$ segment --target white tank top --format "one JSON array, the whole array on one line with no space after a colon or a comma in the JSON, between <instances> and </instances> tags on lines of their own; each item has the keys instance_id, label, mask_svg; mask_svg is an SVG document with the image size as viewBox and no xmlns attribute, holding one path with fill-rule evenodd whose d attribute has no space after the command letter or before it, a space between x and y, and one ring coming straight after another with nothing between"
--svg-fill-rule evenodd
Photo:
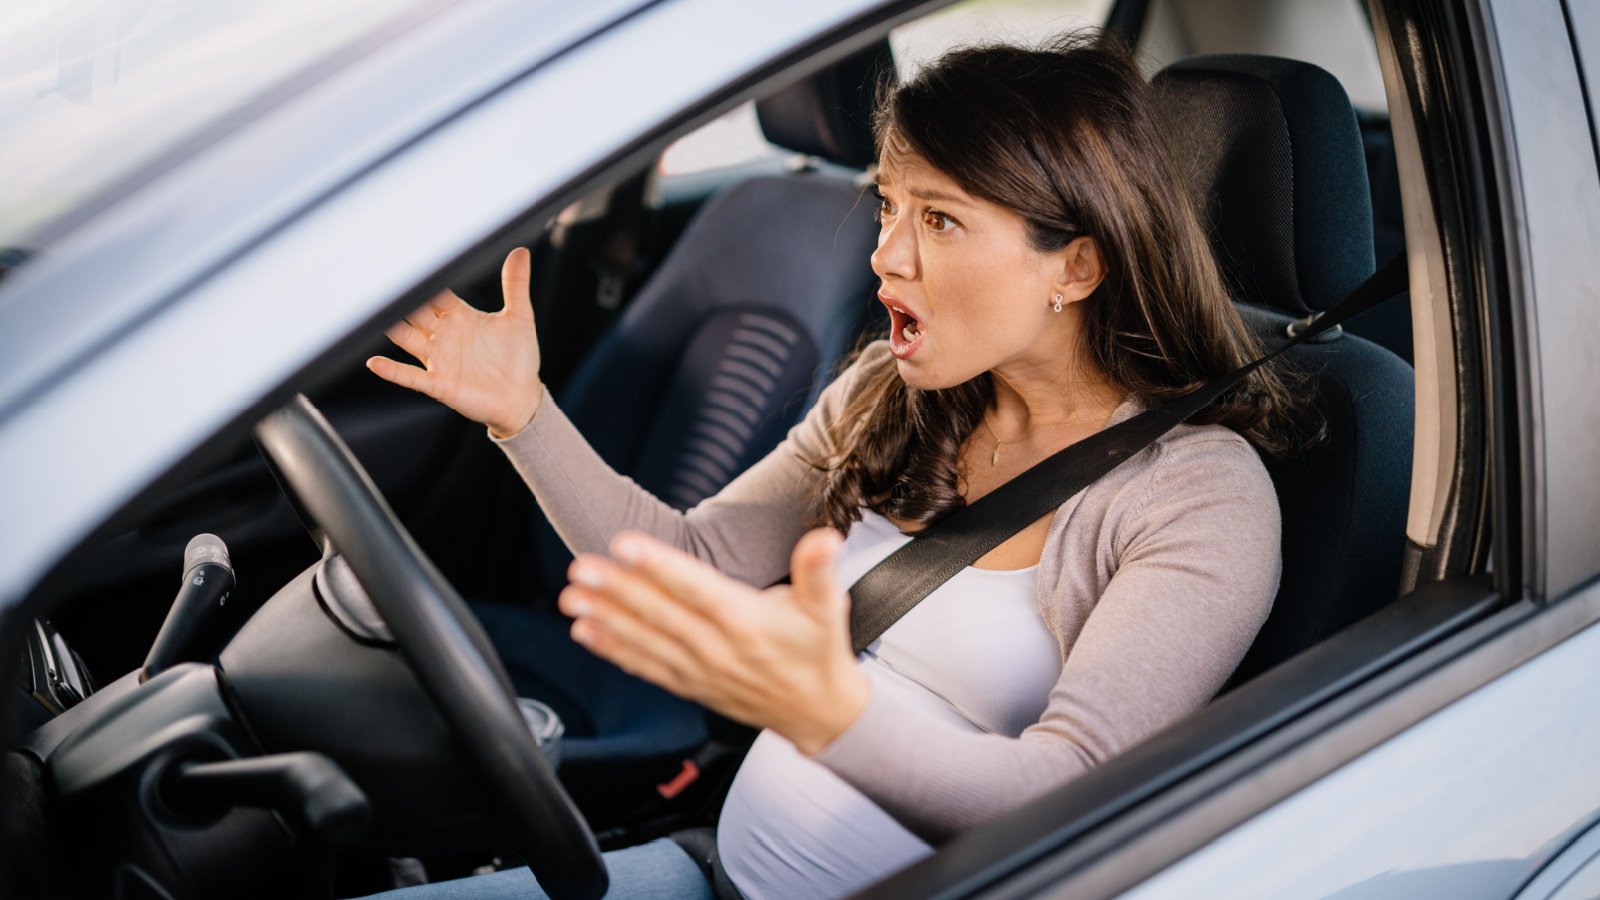
<instances>
[{"instance_id":1,"label":"white tank top","mask_svg":"<svg viewBox=\"0 0 1600 900\"><path fill-rule=\"evenodd\" d=\"M967 567L931 593L857 657L876 694L968 729L1015 737L1041 716L1061 671L1058 642L1046 627L1036 606L1036 567L1002 571ZM749 899L835 896L846 895L932 852L931 848L828 769L800 754L785 738L763 730L736 775L718 825L718 850L730 878ZM837 568L841 583L849 585L910 538L870 509L848 534Z\"/></svg>"}]
</instances>

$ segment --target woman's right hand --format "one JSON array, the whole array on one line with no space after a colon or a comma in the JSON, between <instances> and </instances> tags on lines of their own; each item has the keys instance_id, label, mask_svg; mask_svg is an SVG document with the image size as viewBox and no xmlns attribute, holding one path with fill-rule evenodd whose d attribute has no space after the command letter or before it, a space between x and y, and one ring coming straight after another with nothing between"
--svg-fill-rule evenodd
<instances>
[{"instance_id":1,"label":"woman's right hand","mask_svg":"<svg viewBox=\"0 0 1600 900\"><path fill-rule=\"evenodd\" d=\"M486 425L494 437L506 437L522 429L532 418L542 400L543 386L539 379L540 357L529 289L531 271L530 252L518 247L507 256L502 271L504 307L494 314L478 311L447 289L385 332L392 342L424 364L420 368L376 355L367 361L367 367L381 378L430 396L475 421Z\"/></svg>"}]
</instances>

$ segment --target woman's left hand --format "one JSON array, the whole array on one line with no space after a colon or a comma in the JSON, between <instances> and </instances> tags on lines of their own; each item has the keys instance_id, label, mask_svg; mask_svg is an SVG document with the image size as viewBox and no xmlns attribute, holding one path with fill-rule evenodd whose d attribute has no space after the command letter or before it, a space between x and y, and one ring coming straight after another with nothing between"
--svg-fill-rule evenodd
<instances>
[{"instance_id":1,"label":"woman's left hand","mask_svg":"<svg viewBox=\"0 0 1600 900\"><path fill-rule=\"evenodd\" d=\"M629 672L744 723L773 730L808 755L814 755L847 728L868 704L869 684L851 653L848 622L849 596L837 583L834 566L842 541L837 531L817 528L800 539L791 555L791 585L759 590L732 579L687 554L639 533L622 533L611 543L612 558L587 554L578 557L568 571L572 582L559 596L560 609L577 620L571 628L574 640Z\"/></svg>"}]
</instances>

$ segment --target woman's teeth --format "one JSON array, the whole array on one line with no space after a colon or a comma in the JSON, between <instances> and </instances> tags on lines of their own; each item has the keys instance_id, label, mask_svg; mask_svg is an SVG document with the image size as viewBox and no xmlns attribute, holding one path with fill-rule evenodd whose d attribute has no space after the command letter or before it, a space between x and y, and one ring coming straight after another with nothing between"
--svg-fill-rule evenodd
<instances>
[{"instance_id":1,"label":"woman's teeth","mask_svg":"<svg viewBox=\"0 0 1600 900\"><path fill-rule=\"evenodd\" d=\"M908 343L914 342L921 336L921 332L916 329L915 323L907 323L902 330L902 337Z\"/></svg>"}]
</instances>

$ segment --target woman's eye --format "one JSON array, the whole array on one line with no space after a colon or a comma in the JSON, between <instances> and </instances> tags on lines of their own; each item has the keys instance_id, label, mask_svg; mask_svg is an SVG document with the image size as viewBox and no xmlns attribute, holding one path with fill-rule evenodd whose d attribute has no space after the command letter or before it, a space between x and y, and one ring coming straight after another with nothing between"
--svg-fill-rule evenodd
<instances>
[{"instance_id":1,"label":"woman's eye","mask_svg":"<svg viewBox=\"0 0 1600 900\"><path fill-rule=\"evenodd\" d=\"M893 205L885 196L877 195L878 206L874 213L874 220L880 222L887 215L893 215Z\"/></svg>"},{"instance_id":2,"label":"woman's eye","mask_svg":"<svg viewBox=\"0 0 1600 900\"><path fill-rule=\"evenodd\" d=\"M954 224L952 219L946 214L939 211L930 209L923 214L923 218L925 223L936 232L941 232L950 230Z\"/></svg>"}]
</instances>

